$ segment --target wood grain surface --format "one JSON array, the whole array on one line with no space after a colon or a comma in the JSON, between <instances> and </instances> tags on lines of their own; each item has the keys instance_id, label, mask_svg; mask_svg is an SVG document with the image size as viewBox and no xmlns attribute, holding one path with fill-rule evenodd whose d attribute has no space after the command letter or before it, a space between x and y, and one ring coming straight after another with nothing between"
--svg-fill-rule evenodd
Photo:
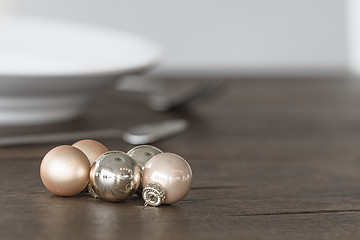
<instances>
[{"instance_id":1,"label":"wood grain surface","mask_svg":"<svg viewBox=\"0 0 360 240\"><path fill-rule=\"evenodd\" d=\"M122 203L110 203L94 199L84 194L71 197L56 197L44 188L39 177L39 168L42 157L53 147L60 144L72 144L72 142L4 147L0 148L0 239L359 239L360 232L360 82L349 79L281 79L243 79L227 81L227 88L219 96L185 111L165 113L156 113L146 107L144 95L129 93L122 94L105 92L94 96L94 102L88 106L86 117L65 124L39 127L5 128L0 129L0 135L64 131L110 127L124 128L143 122L180 117L188 118L190 128L182 134L154 144L161 149L181 155L188 160L193 169L194 180L192 189L184 200L172 205L142 209L143 200L136 196ZM104 144L113 150L128 151L132 146L123 142L119 139L103 139Z\"/></svg>"}]
</instances>

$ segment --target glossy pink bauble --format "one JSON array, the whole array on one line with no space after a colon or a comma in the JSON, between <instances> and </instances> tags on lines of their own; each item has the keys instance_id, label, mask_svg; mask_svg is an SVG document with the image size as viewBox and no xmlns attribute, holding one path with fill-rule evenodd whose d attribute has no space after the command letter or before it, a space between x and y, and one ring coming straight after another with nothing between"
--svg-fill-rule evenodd
<instances>
[{"instance_id":1,"label":"glossy pink bauble","mask_svg":"<svg viewBox=\"0 0 360 240\"><path fill-rule=\"evenodd\" d=\"M192 171L187 161L178 155L171 153L161 153L151 158L146 164L144 168L143 173L142 184L144 188L150 184L157 184L161 187L164 192L165 198L163 204L169 204L174 203L181 200L186 196L190 189L192 184Z\"/></svg>"}]
</instances>

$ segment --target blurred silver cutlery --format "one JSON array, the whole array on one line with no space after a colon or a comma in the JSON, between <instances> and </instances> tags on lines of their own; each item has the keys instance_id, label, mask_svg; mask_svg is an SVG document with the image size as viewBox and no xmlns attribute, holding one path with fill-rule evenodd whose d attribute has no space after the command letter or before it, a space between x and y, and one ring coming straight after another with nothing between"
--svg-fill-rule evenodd
<instances>
[{"instance_id":1,"label":"blurred silver cutlery","mask_svg":"<svg viewBox=\"0 0 360 240\"><path fill-rule=\"evenodd\" d=\"M161 112L170 111L190 107L214 96L223 90L226 84L224 80L218 79L196 79L189 81L177 81L158 78L160 79L152 78L148 79L142 76L132 76L120 80L116 87L118 90L144 93L148 95L147 104L153 110Z\"/></svg>"},{"instance_id":2,"label":"blurred silver cutlery","mask_svg":"<svg viewBox=\"0 0 360 240\"><path fill-rule=\"evenodd\" d=\"M188 124L185 119L174 119L168 120L143 124L132 127L124 130L120 129L100 129L79 131L54 133L34 134L11 136L6 136L0 137L0 146L22 145L26 144L47 143L63 142L91 138L96 139L119 138L130 144L147 144L167 138L177 134L185 130Z\"/></svg>"}]
</instances>

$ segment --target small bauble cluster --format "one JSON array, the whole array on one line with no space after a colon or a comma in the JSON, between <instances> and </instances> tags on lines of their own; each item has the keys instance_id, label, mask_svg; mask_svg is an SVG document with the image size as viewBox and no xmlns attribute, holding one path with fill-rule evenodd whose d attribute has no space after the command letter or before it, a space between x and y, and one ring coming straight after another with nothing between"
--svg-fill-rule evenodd
<instances>
[{"instance_id":1,"label":"small bauble cluster","mask_svg":"<svg viewBox=\"0 0 360 240\"><path fill-rule=\"evenodd\" d=\"M141 145L133 148L126 153L121 151L110 151L102 144L93 140L82 140L75 143L71 146L65 145L56 147L48 152L43 159L40 168L41 179L46 188L53 193L59 196L71 196L79 193L83 191L89 192L93 197L112 202L119 202L128 199L135 193L141 196L145 200L145 205L156 206L163 204L172 204L184 198L190 190L192 182L192 171L187 161L178 155L171 153L164 153L159 149L153 146L147 145Z\"/></svg>"}]
</instances>

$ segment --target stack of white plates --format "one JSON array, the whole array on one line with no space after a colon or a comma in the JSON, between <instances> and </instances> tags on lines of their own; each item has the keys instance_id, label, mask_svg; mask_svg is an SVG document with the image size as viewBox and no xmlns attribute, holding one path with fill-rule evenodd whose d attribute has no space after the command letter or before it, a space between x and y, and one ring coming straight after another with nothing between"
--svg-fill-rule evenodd
<instances>
[{"instance_id":1,"label":"stack of white plates","mask_svg":"<svg viewBox=\"0 0 360 240\"><path fill-rule=\"evenodd\" d=\"M57 21L53 20L18 17L1 17L0 22L0 125L24 125L57 122L73 118L81 114L84 109L84 105L91 96L92 92L112 87L114 81L123 75L146 70L157 62L160 56L160 48L146 39L129 33L111 29L78 23Z\"/></svg>"}]
</instances>

